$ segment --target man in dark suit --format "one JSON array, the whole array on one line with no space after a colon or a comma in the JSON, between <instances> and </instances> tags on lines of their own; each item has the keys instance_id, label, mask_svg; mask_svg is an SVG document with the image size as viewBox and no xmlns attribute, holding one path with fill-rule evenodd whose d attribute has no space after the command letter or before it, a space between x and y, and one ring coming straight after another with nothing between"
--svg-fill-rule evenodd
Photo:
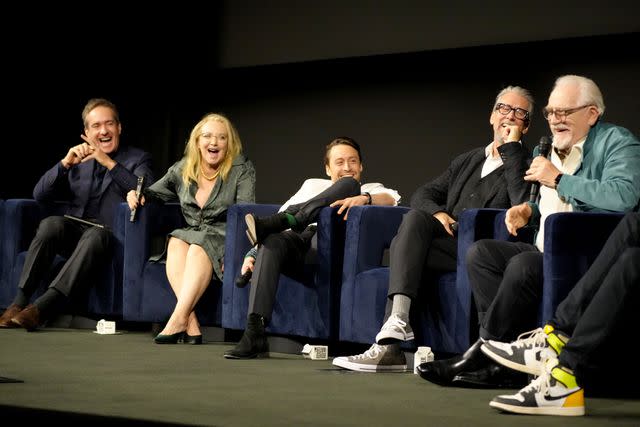
<instances>
[{"instance_id":1,"label":"man in dark suit","mask_svg":"<svg viewBox=\"0 0 640 427\"><path fill-rule=\"evenodd\" d=\"M411 210L405 215L390 248L390 282L384 323L371 348L361 355L334 358L333 364L346 369L369 372L390 371L403 371L407 369L404 353L400 349L400 342L413 339L414 335L409 323L410 302L416 298L420 287L432 273L456 271L457 241L455 234L456 218L462 210L470 208L506 208L526 200L528 185L523 179L527 168L528 153L520 142L521 135L528 131L529 119L533 109L533 98L527 90L516 86L508 86L497 95L490 117L490 123L494 129L493 141L487 146L474 149L455 158L443 174L418 189L411 198Z\"/></svg>"},{"instance_id":2,"label":"man in dark suit","mask_svg":"<svg viewBox=\"0 0 640 427\"><path fill-rule=\"evenodd\" d=\"M110 229L118 204L126 201L126 192L136 188L138 177L144 177L146 184L152 183L151 155L137 148L120 146L121 124L116 106L106 99L90 99L82 112L85 134L80 136L85 142L70 148L64 158L43 175L34 188L34 198L39 202L68 201L67 216L50 216L42 220L27 253L14 301L0 317L0 327L6 328L19 327L32 330L59 310L77 287L92 283L95 275L111 258L114 237ZM68 259L45 293L30 305L29 301L50 268L57 253Z\"/></svg>"}]
</instances>

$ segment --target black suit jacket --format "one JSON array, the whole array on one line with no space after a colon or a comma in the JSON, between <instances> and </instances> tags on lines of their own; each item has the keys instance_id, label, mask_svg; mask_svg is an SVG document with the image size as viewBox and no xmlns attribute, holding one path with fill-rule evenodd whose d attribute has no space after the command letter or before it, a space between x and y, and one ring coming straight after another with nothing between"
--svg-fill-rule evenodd
<instances>
[{"instance_id":1,"label":"black suit jacket","mask_svg":"<svg viewBox=\"0 0 640 427\"><path fill-rule=\"evenodd\" d=\"M455 158L443 174L416 190L411 199L411 208L423 210L430 214L434 214L440 211L445 211L450 215L458 201L464 187L470 179L472 174L485 160L485 148L483 147L465 153ZM530 184L523 180L529 163L529 154L527 149L519 143L507 143L497 148L504 163L494 172L500 174L498 181L499 185L494 186L492 191L487 194L483 204L484 208L507 208L526 201Z\"/></svg>"},{"instance_id":2,"label":"black suit jacket","mask_svg":"<svg viewBox=\"0 0 640 427\"><path fill-rule=\"evenodd\" d=\"M101 223L108 225L112 224L118 204L126 201L126 194L131 190L136 190L138 176L145 176L145 187L153 183L153 177L150 154L140 149L121 145L116 154L112 157L117 163L114 168L106 173L102 182L99 219ZM58 162L40 178L34 189L33 195L36 200L40 202L65 201L69 203L66 214L83 217L90 195L95 159L79 164L67 170Z\"/></svg>"}]
</instances>

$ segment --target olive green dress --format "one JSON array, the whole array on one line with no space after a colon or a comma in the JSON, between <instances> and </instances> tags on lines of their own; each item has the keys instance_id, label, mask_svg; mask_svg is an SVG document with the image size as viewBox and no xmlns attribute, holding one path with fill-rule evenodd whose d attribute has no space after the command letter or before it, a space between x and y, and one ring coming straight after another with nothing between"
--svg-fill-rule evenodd
<instances>
[{"instance_id":1,"label":"olive green dress","mask_svg":"<svg viewBox=\"0 0 640 427\"><path fill-rule=\"evenodd\" d=\"M164 202L178 201L188 227L173 230L169 235L189 243L201 246L210 258L214 269L214 273L218 279L222 278L221 266L223 262L226 227L226 217L227 209L232 205L238 203L255 203L255 170L252 162L241 154L234 162L226 180L218 179L215 184L206 203L202 209L198 206L195 197L197 190L197 184L192 182L188 185L183 182L181 174L185 160L180 160L170 167L166 174L159 180L143 191L144 195L153 199L158 199ZM166 255L166 245L165 252L155 260L165 259Z\"/></svg>"}]
</instances>

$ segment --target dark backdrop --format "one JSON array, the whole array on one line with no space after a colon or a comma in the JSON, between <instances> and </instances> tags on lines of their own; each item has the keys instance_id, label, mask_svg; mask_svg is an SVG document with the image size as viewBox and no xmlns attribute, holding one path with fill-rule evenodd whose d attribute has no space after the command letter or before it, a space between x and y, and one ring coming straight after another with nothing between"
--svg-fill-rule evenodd
<instances>
[{"instance_id":1,"label":"dark backdrop","mask_svg":"<svg viewBox=\"0 0 640 427\"><path fill-rule=\"evenodd\" d=\"M464 27L450 28L466 36L442 34L448 47L416 45L400 35L392 49L378 40L394 36L400 22L396 16L391 27L369 27L372 45L365 51L362 20L367 19L346 6L342 11L360 24L358 46L328 36L323 44L316 41L317 30L307 34L297 25L288 35L286 26L279 27L278 39L270 39L264 28L254 29L252 20L238 21L238 7L230 8L227 3L215 3L212 11L198 15L168 11L159 18L139 21L140 16L122 14L104 31L86 31L78 35L60 35L61 21L49 22L43 14L36 23L37 33L28 44L6 37L4 166L1 170L0 198L29 197L38 177L64 155L69 146L80 142L82 108L89 97L108 97L119 106L123 123L123 141L143 147L153 153L158 177L181 156L190 128L209 110L227 114L238 127L247 155L255 162L258 176L257 201L282 203L306 177L324 177L323 157L325 144L336 135L349 135L362 142L366 181L380 181L400 191L406 204L415 188L440 173L457 153L489 143L492 135L488 121L495 94L507 84L517 84L531 89L538 103L527 142L533 146L549 130L540 113L556 76L570 72L591 77L601 86L607 106L605 119L627 127L640 136L640 125L637 121L640 67L637 51L639 31L603 35L595 26L592 35L584 35L584 13L577 33L559 28L556 38L525 32L525 42L516 37L517 43L479 37L480 43ZM258 49L267 56L229 57L229 45L250 54ZM614 14L621 30L629 29L619 10ZM289 42L290 62L281 60ZM287 10L277 10L272 16L286 16ZM328 34L334 34L329 26L324 26ZM245 35L239 45L238 34Z\"/></svg>"}]
</instances>

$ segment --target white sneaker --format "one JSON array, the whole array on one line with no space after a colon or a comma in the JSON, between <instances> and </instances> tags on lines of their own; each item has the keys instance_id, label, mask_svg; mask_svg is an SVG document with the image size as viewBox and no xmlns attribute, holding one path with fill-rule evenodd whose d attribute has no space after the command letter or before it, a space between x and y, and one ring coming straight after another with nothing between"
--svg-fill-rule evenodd
<instances>
[{"instance_id":1,"label":"white sneaker","mask_svg":"<svg viewBox=\"0 0 640 427\"><path fill-rule=\"evenodd\" d=\"M410 325L400 318L399 314L391 314L391 315L384 324L379 332L376 336L376 343L383 345L395 343L402 341L408 341L414 339L414 334Z\"/></svg>"},{"instance_id":2,"label":"white sneaker","mask_svg":"<svg viewBox=\"0 0 640 427\"><path fill-rule=\"evenodd\" d=\"M505 343L491 340L484 343L481 348L482 352L498 363L514 370L538 376L543 373L545 360L552 357L556 359L569 338L559 332L554 330L551 325L546 325L544 329L540 328L521 334L516 341L509 343Z\"/></svg>"},{"instance_id":3,"label":"white sneaker","mask_svg":"<svg viewBox=\"0 0 640 427\"><path fill-rule=\"evenodd\" d=\"M545 364L543 373L527 386L514 395L499 395L490 402L490 406L507 412L522 414L570 416L581 416L585 414L584 399L584 390L577 384L575 376L572 372L558 364L558 359L550 357Z\"/></svg>"},{"instance_id":4,"label":"white sneaker","mask_svg":"<svg viewBox=\"0 0 640 427\"><path fill-rule=\"evenodd\" d=\"M390 345L382 346L374 343L368 350L361 354L352 356L337 357L333 359L332 364L339 367L350 370L364 372L407 372L406 357L398 345Z\"/></svg>"}]
</instances>

